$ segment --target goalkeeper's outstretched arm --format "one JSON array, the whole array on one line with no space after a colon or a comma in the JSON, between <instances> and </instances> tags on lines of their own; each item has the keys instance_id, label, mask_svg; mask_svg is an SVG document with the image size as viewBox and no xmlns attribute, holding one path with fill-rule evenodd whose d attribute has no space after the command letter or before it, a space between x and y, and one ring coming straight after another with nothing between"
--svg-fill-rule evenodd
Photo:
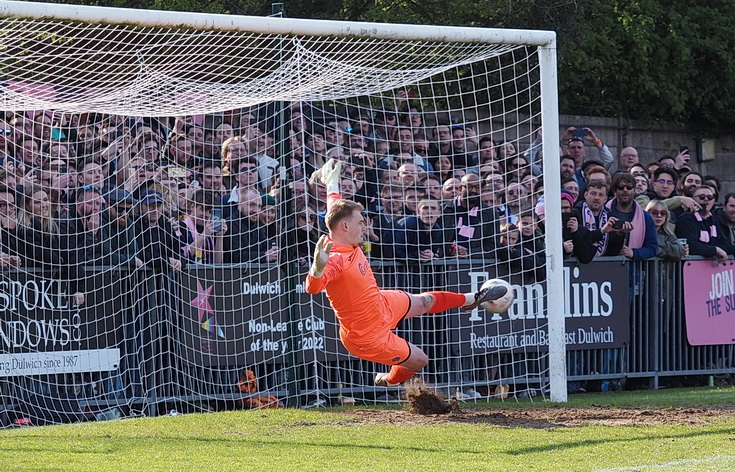
<instances>
[{"instance_id":1,"label":"goalkeeper's outstretched arm","mask_svg":"<svg viewBox=\"0 0 735 472\"><path fill-rule=\"evenodd\" d=\"M320 177L322 182L327 188L327 209L329 209L332 203L336 200L340 199L341 197L339 186L342 162L330 159L321 167L321 175Z\"/></svg>"}]
</instances>

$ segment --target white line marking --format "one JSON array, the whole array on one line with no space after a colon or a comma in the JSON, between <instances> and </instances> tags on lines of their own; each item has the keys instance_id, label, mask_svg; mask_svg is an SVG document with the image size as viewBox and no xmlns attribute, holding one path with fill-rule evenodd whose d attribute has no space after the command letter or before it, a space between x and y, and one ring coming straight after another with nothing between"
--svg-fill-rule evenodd
<instances>
[{"instance_id":1,"label":"white line marking","mask_svg":"<svg viewBox=\"0 0 735 472\"><path fill-rule=\"evenodd\" d=\"M665 469L675 467L680 465L712 462L724 459L735 459L735 455L725 455L721 456L716 456L700 459L686 459L678 461L674 461L661 464L642 465L603 469L596 470L590 472L611 472L634 471L640 471L648 469Z\"/></svg>"}]
</instances>

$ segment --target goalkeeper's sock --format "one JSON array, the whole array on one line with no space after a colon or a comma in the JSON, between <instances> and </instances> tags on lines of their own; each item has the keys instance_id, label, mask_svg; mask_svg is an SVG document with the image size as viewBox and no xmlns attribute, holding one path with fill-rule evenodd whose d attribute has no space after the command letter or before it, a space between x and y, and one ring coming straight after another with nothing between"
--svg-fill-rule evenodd
<instances>
[{"instance_id":1,"label":"goalkeeper's sock","mask_svg":"<svg viewBox=\"0 0 735 472\"><path fill-rule=\"evenodd\" d=\"M397 385L404 382L409 379L417 373L410 371L404 367L397 365L391 366L391 368L386 378L387 382L391 384Z\"/></svg>"},{"instance_id":2,"label":"goalkeeper's sock","mask_svg":"<svg viewBox=\"0 0 735 472\"><path fill-rule=\"evenodd\" d=\"M454 308L460 307L467 304L467 297L463 294L445 291L429 291L424 293L432 295L435 301L428 313L439 313Z\"/></svg>"}]
</instances>

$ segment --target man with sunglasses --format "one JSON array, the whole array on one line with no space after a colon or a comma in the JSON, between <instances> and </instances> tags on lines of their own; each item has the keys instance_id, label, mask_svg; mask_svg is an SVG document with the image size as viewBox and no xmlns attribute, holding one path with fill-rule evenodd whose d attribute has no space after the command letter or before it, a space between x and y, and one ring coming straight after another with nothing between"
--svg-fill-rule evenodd
<instances>
[{"instance_id":1,"label":"man with sunglasses","mask_svg":"<svg viewBox=\"0 0 735 472\"><path fill-rule=\"evenodd\" d=\"M715 203L715 192L713 188L707 185L703 185L694 190L693 197L700 207L696 213L683 213L676 222L676 236L680 238L686 238L689 249L690 255L697 255L710 258L716 258L720 263L728 259L728 253L735 254L735 249L727 241L726 236L718 228L712 213L712 209Z\"/></svg>"},{"instance_id":2,"label":"man with sunglasses","mask_svg":"<svg viewBox=\"0 0 735 472\"><path fill-rule=\"evenodd\" d=\"M655 224L650 214L644 211L642 207L634 201L635 187L635 179L630 173L620 171L614 174L612 181L614 196L606 205L609 210L609 214L620 222L621 227L617 231L624 234L625 241L620 251L620 255L635 260L649 259L655 256L658 247Z\"/></svg>"}]
</instances>

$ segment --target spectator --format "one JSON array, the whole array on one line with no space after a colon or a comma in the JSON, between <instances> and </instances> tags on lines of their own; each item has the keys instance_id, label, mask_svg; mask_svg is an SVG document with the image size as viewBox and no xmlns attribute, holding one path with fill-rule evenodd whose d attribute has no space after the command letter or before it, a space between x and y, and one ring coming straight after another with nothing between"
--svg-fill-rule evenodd
<instances>
[{"instance_id":1,"label":"spectator","mask_svg":"<svg viewBox=\"0 0 735 472\"><path fill-rule=\"evenodd\" d=\"M691 158L689 148L685 146L681 146L679 151L675 158L674 168L682 174L684 169L689 167L689 163Z\"/></svg>"},{"instance_id":2,"label":"spectator","mask_svg":"<svg viewBox=\"0 0 735 472\"><path fill-rule=\"evenodd\" d=\"M525 210L519 216L517 226L520 231L520 243L523 249L529 254L540 254L544 252L544 243L543 234L538 231L537 217L533 210Z\"/></svg>"},{"instance_id":3,"label":"spectator","mask_svg":"<svg viewBox=\"0 0 735 472\"><path fill-rule=\"evenodd\" d=\"M699 210L694 213L683 213L676 222L676 237L685 238L689 247L690 254L711 258L715 258L720 262L727 260L729 253L734 255L735 251L724 236L719 233L711 211L714 205L715 193L711 187L705 185L697 188L694 192L694 199L699 203Z\"/></svg>"},{"instance_id":4,"label":"spectator","mask_svg":"<svg viewBox=\"0 0 735 472\"><path fill-rule=\"evenodd\" d=\"M251 156L255 157L258 163L259 182L262 190L268 189L273 183L274 178L277 174L279 166L278 161L268 154L268 137L260 128L251 127L249 132L248 149ZM318 162L318 160L323 158L323 153L325 149L322 133L320 144L321 151L318 154L315 149L312 155L315 159L310 162L317 168L321 166L323 162Z\"/></svg>"},{"instance_id":5,"label":"spectator","mask_svg":"<svg viewBox=\"0 0 735 472\"><path fill-rule=\"evenodd\" d=\"M560 165L561 179L564 180L570 178L575 178L576 166L576 162L574 158L570 155L567 154L560 157Z\"/></svg>"},{"instance_id":6,"label":"spectator","mask_svg":"<svg viewBox=\"0 0 735 472\"><path fill-rule=\"evenodd\" d=\"M589 263L596 256L618 255L624 242L617 231L630 231L630 223L618 224L617 218L611 217L605 205L609 188L606 182L602 180L594 180L589 182L588 187L584 193L584 199L575 206L575 218L579 224L567 226L576 240L574 246L574 254L581 263ZM576 225L577 231L571 231Z\"/></svg>"},{"instance_id":7,"label":"spectator","mask_svg":"<svg viewBox=\"0 0 735 472\"><path fill-rule=\"evenodd\" d=\"M460 191L461 181L456 178L450 178L445 180L442 186L442 206L445 207L452 204L452 201L459 197Z\"/></svg>"},{"instance_id":8,"label":"spectator","mask_svg":"<svg viewBox=\"0 0 735 472\"><path fill-rule=\"evenodd\" d=\"M18 254L18 229L17 210L15 198L16 194L15 190L0 184L0 267L19 267L22 261Z\"/></svg>"},{"instance_id":9,"label":"spectator","mask_svg":"<svg viewBox=\"0 0 735 472\"><path fill-rule=\"evenodd\" d=\"M544 257L542 253L534 253L530 248L522 246L520 231L516 225L507 222L500 225L500 235L497 249L495 253L498 260L506 263L509 268L509 273L519 273L523 275L524 283L532 283L539 278L543 278L543 273Z\"/></svg>"},{"instance_id":10,"label":"spectator","mask_svg":"<svg viewBox=\"0 0 735 472\"><path fill-rule=\"evenodd\" d=\"M719 234L733 247L735 248L735 193L730 193L724 196L724 205L715 215L715 220Z\"/></svg>"},{"instance_id":11,"label":"spectator","mask_svg":"<svg viewBox=\"0 0 735 472\"><path fill-rule=\"evenodd\" d=\"M433 142L430 147L430 156L452 156L452 141L453 140L451 128L449 123L441 120L433 130Z\"/></svg>"},{"instance_id":12,"label":"spectator","mask_svg":"<svg viewBox=\"0 0 735 472\"><path fill-rule=\"evenodd\" d=\"M581 234L578 230L579 226L579 222L574 211L575 201L571 194L565 192L561 192L562 233L564 254L565 258L571 256L574 252L575 244L584 244L581 239Z\"/></svg>"},{"instance_id":13,"label":"spectator","mask_svg":"<svg viewBox=\"0 0 735 472\"><path fill-rule=\"evenodd\" d=\"M165 202L160 192L151 189L143 192L137 203L137 218L134 224L136 239L136 244L138 251L137 257L145 266L158 272L163 272L169 269L179 271L182 267L180 239L176 237L174 230L171 224L165 217L163 210Z\"/></svg>"},{"instance_id":14,"label":"spectator","mask_svg":"<svg viewBox=\"0 0 735 472\"><path fill-rule=\"evenodd\" d=\"M371 239L373 243L372 248L372 256L377 258L390 259L395 257L395 246L394 248L396 226L399 219L403 218L403 193L400 187L396 185L385 185L381 188L379 210L372 217L372 230L377 240Z\"/></svg>"},{"instance_id":15,"label":"spectator","mask_svg":"<svg viewBox=\"0 0 735 472\"><path fill-rule=\"evenodd\" d=\"M479 178L476 174L468 174L461 178L459 198L445 208L442 225L447 231L446 241L453 244L449 255L462 258L473 257L480 257L484 254L490 254L495 250L496 244L495 238L498 231L498 220L495 210L483 204L480 197L481 189Z\"/></svg>"},{"instance_id":16,"label":"spectator","mask_svg":"<svg viewBox=\"0 0 735 472\"><path fill-rule=\"evenodd\" d=\"M640 163L640 159L637 150L633 147L630 146L623 148L617 161L617 166L613 165L609 166L608 170L612 175L617 171L624 171L629 172L632 166L636 165Z\"/></svg>"},{"instance_id":17,"label":"spectator","mask_svg":"<svg viewBox=\"0 0 735 472\"><path fill-rule=\"evenodd\" d=\"M95 186L85 186L76 191L73 205L70 206L69 211L60 221L60 243L63 259L72 265L110 265L112 261L109 233L109 228L102 225L101 217L103 200L100 189Z\"/></svg>"},{"instance_id":18,"label":"spectator","mask_svg":"<svg viewBox=\"0 0 735 472\"><path fill-rule=\"evenodd\" d=\"M562 180L562 190L568 193L573 197L575 204L579 201L580 191L577 182L573 177L569 177Z\"/></svg>"},{"instance_id":19,"label":"spectator","mask_svg":"<svg viewBox=\"0 0 735 472\"><path fill-rule=\"evenodd\" d=\"M201 180L202 188L209 191L216 199L217 203L218 203L227 190L223 183L222 171L219 164L214 161L209 160L205 160L202 165L201 170Z\"/></svg>"},{"instance_id":20,"label":"spectator","mask_svg":"<svg viewBox=\"0 0 735 472\"><path fill-rule=\"evenodd\" d=\"M609 170L614 163L614 159L609 149L597 136L591 128L580 128L570 127L561 135L561 140L562 144L567 143L569 154L575 158L576 166L577 169L581 168L582 163L586 160L586 156L585 141L593 145L598 151L598 158L605 168Z\"/></svg>"},{"instance_id":21,"label":"spectator","mask_svg":"<svg viewBox=\"0 0 735 472\"><path fill-rule=\"evenodd\" d=\"M668 167L658 167L653 175L652 189L645 195L640 195L636 197L636 202L643 207L652 199L662 200L671 211L681 207L687 212L698 211L701 206L693 198L682 196L676 196L674 192L678 178L676 171Z\"/></svg>"},{"instance_id":22,"label":"spectator","mask_svg":"<svg viewBox=\"0 0 735 472\"><path fill-rule=\"evenodd\" d=\"M646 210L651 216L656 227L657 246L656 256L671 261L678 261L689 255L689 249L688 244L682 244L672 230L669 221L669 211L665 204L658 200L651 200L647 205Z\"/></svg>"},{"instance_id":23,"label":"spectator","mask_svg":"<svg viewBox=\"0 0 735 472\"><path fill-rule=\"evenodd\" d=\"M660 168L661 167L668 168L668 169L675 170L675 162L676 162L674 157L668 155L664 155L657 161Z\"/></svg>"},{"instance_id":24,"label":"spectator","mask_svg":"<svg viewBox=\"0 0 735 472\"><path fill-rule=\"evenodd\" d=\"M649 180L646 176L638 175L634 176L635 182L635 196L646 194L649 190Z\"/></svg>"},{"instance_id":25,"label":"spectator","mask_svg":"<svg viewBox=\"0 0 735 472\"><path fill-rule=\"evenodd\" d=\"M440 179L443 181L454 177L454 167L452 161L450 157L445 155L441 155L434 158L433 162L433 166L435 170L438 174Z\"/></svg>"},{"instance_id":26,"label":"spectator","mask_svg":"<svg viewBox=\"0 0 735 472\"><path fill-rule=\"evenodd\" d=\"M184 135L173 135L169 141L167 148L167 154L170 161L175 165L190 168L194 166L194 159L195 155L193 142Z\"/></svg>"},{"instance_id":27,"label":"spectator","mask_svg":"<svg viewBox=\"0 0 735 472\"><path fill-rule=\"evenodd\" d=\"M440 222L442 214L439 202L431 198L420 198L417 207L417 214L408 216L399 221L396 233L396 249L398 258L406 257L410 261L424 263L429 262L435 259L444 257L446 253L444 245L444 234Z\"/></svg>"},{"instance_id":28,"label":"spectator","mask_svg":"<svg viewBox=\"0 0 735 472\"><path fill-rule=\"evenodd\" d=\"M27 267L42 269L46 271L60 271L61 278L68 281L68 293L72 293L71 297L73 302L79 306L85 303L85 295L79 290L79 286L84 276L84 267L62 258L59 227L51 212L51 204L48 194L42 187L35 185L24 189L23 202L18 214L18 248L20 260L16 261Z\"/></svg>"},{"instance_id":29,"label":"spectator","mask_svg":"<svg viewBox=\"0 0 735 472\"><path fill-rule=\"evenodd\" d=\"M690 171L681 175L681 179L679 179L680 184L680 188L678 190L679 194L689 197L693 197L694 190L703 184L703 176L698 172L694 171Z\"/></svg>"},{"instance_id":30,"label":"spectator","mask_svg":"<svg viewBox=\"0 0 735 472\"><path fill-rule=\"evenodd\" d=\"M227 221L221 218L213 219L212 212L214 201L211 193L203 189L199 189L192 194L188 209L188 216L181 221L180 225L182 254L184 259L191 263L200 264L214 264L223 262L223 238L227 231ZM158 192L152 200L157 202L156 198L160 198L163 203L163 196Z\"/></svg>"},{"instance_id":31,"label":"spectator","mask_svg":"<svg viewBox=\"0 0 735 472\"><path fill-rule=\"evenodd\" d=\"M651 216L642 209L634 200L635 184L633 176L626 172L617 172L613 178L613 187L614 197L606 204L610 216L616 218L618 222L630 223L628 227L625 223L620 231L626 232L625 242L619 254L633 260L643 260L655 257L657 248L656 228Z\"/></svg>"},{"instance_id":32,"label":"spectator","mask_svg":"<svg viewBox=\"0 0 735 472\"><path fill-rule=\"evenodd\" d=\"M703 184L708 185L714 189L716 198L715 203L716 205L719 199L719 196L722 190L722 186L720 180L717 176L711 175L706 175L703 177L704 181Z\"/></svg>"},{"instance_id":33,"label":"spectator","mask_svg":"<svg viewBox=\"0 0 735 472\"><path fill-rule=\"evenodd\" d=\"M259 219L263 200L260 194L255 189L245 189L241 194L237 212L231 215L230 225L231 227L225 238L224 251L224 261L230 263L239 263L252 262L265 263L278 261L278 248L270 249L268 243L268 236Z\"/></svg>"},{"instance_id":34,"label":"spectator","mask_svg":"<svg viewBox=\"0 0 735 472\"><path fill-rule=\"evenodd\" d=\"M223 217L227 219L230 215L234 213L239 203L239 195L246 189L252 189L258 191L258 177L257 160L251 156L246 156L235 160L231 161L230 168L235 181L235 185L230 192L222 197Z\"/></svg>"},{"instance_id":35,"label":"spectator","mask_svg":"<svg viewBox=\"0 0 735 472\"><path fill-rule=\"evenodd\" d=\"M408 187L404 187L403 198L403 213L407 215L415 215L417 211L418 202L424 197L424 191L423 186L417 184Z\"/></svg>"},{"instance_id":36,"label":"spectator","mask_svg":"<svg viewBox=\"0 0 735 472\"><path fill-rule=\"evenodd\" d=\"M506 220L511 223L516 224L518 220L518 216L522 212L531 208L531 203L528 190L524 185L517 181L513 181L506 187L505 194L505 205L504 212Z\"/></svg>"},{"instance_id":37,"label":"spectator","mask_svg":"<svg viewBox=\"0 0 735 472\"><path fill-rule=\"evenodd\" d=\"M497 153L495 144L490 136L485 136L479 139L479 163L480 165L492 162L496 162L497 157Z\"/></svg>"},{"instance_id":38,"label":"spectator","mask_svg":"<svg viewBox=\"0 0 735 472\"><path fill-rule=\"evenodd\" d=\"M266 232L268 236L270 248L278 248L277 239L279 235L279 231L277 221L277 208L276 199L269 195L261 195L261 209L258 216L260 225Z\"/></svg>"},{"instance_id":39,"label":"spectator","mask_svg":"<svg viewBox=\"0 0 735 472\"><path fill-rule=\"evenodd\" d=\"M291 216L291 220L287 232L294 231L295 244L291 249L290 260L297 259L299 266L306 266L310 264L310 260L316 243L320 235L317 225L317 216L315 210L302 204L295 207L294 212ZM255 260L260 256L256 253ZM232 229L235 230L234 223ZM277 260L273 257L273 261Z\"/></svg>"},{"instance_id":40,"label":"spectator","mask_svg":"<svg viewBox=\"0 0 735 472\"><path fill-rule=\"evenodd\" d=\"M108 228L108 233L110 236L110 248L112 252L112 256L111 261L113 265L122 264L128 264L135 267L142 267L144 264L142 260L137 257L138 249L136 245L135 230L130 215L134 202L132 195L127 191L123 189L113 189L104 196L107 204L107 211L102 213L102 225Z\"/></svg>"}]
</instances>

